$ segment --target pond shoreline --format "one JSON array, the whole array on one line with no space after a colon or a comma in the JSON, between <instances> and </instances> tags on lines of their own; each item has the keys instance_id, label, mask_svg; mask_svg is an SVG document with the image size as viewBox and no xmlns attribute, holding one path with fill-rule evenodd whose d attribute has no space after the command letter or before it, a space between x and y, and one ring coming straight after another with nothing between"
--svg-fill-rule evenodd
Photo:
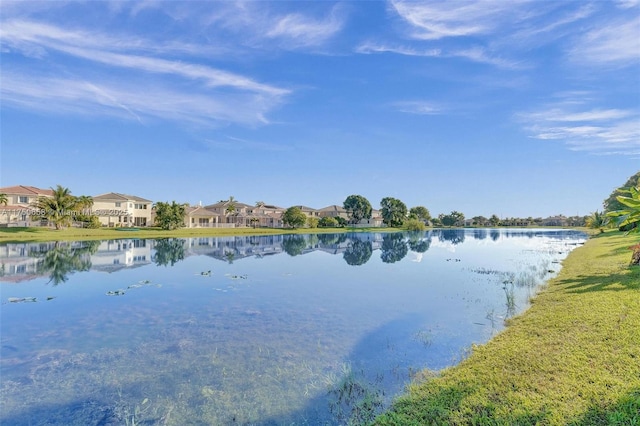
<instances>
[{"instance_id":1,"label":"pond shoreline","mask_svg":"<svg viewBox=\"0 0 640 426\"><path fill-rule=\"evenodd\" d=\"M435 377L427 372L422 375L426 379L412 383L405 395L399 398L390 409L376 420L375 425L470 424L576 424L580 425L605 424L637 424L640 407L640 310L640 268L628 266L630 251L626 249L638 239L613 230L593 237L583 246L568 255L558 276L549 282L546 289L536 296L531 307L520 316L510 321L509 327L485 345L475 346L469 358Z\"/></svg>"}]
</instances>

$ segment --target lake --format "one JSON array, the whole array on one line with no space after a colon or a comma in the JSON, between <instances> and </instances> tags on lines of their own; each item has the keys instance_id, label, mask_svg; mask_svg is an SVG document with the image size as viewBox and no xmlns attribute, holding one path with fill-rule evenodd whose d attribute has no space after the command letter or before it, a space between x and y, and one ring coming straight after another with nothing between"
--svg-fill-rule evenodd
<instances>
[{"instance_id":1,"label":"lake","mask_svg":"<svg viewBox=\"0 0 640 426\"><path fill-rule=\"evenodd\" d=\"M523 311L543 283L557 274L566 255L586 240L585 233L559 229L450 229L411 233L355 233L144 240L132 238L96 242L22 243L0 245L1 332L0 337L1 425L334 425L363 423L386 408L412 379L419 379L424 368L435 372L465 359L473 343L484 343L503 328L505 320Z\"/></svg>"}]
</instances>

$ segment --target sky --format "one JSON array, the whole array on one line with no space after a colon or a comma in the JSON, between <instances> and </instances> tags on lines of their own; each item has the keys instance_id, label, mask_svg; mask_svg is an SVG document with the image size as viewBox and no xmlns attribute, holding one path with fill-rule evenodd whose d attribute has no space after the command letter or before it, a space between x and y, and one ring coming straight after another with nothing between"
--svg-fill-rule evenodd
<instances>
[{"instance_id":1,"label":"sky","mask_svg":"<svg viewBox=\"0 0 640 426\"><path fill-rule=\"evenodd\" d=\"M640 1L419 1L249 1L200 2L196 1L1 1L0 6L0 186L27 185L46 188L63 185L79 196L113 192L131 194L152 200L210 204L231 197L250 205L259 201L284 207L302 205L318 208L341 203L351 194L363 195L376 209L384 197L398 198L409 207L425 205L434 216L456 210L467 216L534 217L585 215L602 208L602 201L640 169Z\"/></svg>"}]
</instances>

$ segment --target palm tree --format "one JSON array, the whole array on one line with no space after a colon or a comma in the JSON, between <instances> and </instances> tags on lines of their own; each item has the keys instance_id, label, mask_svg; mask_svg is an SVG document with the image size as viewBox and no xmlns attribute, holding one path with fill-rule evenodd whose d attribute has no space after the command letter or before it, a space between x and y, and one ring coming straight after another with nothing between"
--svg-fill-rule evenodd
<instances>
[{"instance_id":1,"label":"palm tree","mask_svg":"<svg viewBox=\"0 0 640 426\"><path fill-rule=\"evenodd\" d=\"M72 222L73 212L77 211L79 203L78 198L71 195L71 191L67 188L57 185L56 189L51 188L53 192L52 197L46 197L42 196L37 199L32 206L39 211L38 215L52 222L57 230L61 229L63 226L67 226Z\"/></svg>"},{"instance_id":2,"label":"palm tree","mask_svg":"<svg viewBox=\"0 0 640 426\"><path fill-rule=\"evenodd\" d=\"M235 202L235 198L232 196L230 196L228 200L224 201L227 203L227 206L225 210L225 213L229 214L233 214L236 210Z\"/></svg>"},{"instance_id":3,"label":"palm tree","mask_svg":"<svg viewBox=\"0 0 640 426\"><path fill-rule=\"evenodd\" d=\"M78 208L83 209L88 209L92 207L94 203L93 197L89 196L83 195L77 197L78 207Z\"/></svg>"},{"instance_id":4,"label":"palm tree","mask_svg":"<svg viewBox=\"0 0 640 426\"><path fill-rule=\"evenodd\" d=\"M630 194L627 196L620 196L616 197L617 201L625 207L622 209L607 213L607 217L614 217L620 229L625 230L629 233L636 233L640 234L640 186L638 187L631 187L620 192ZM640 243L630 247L633 251L631 263L633 265L640 265Z\"/></svg>"},{"instance_id":5,"label":"palm tree","mask_svg":"<svg viewBox=\"0 0 640 426\"><path fill-rule=\"evenodd\" d=\"M7 194L3 193L0 193L0 205L8 205L8 198Z\"/></svg>"},{"instance_id":6,"label":"palm tree","mask_svg":"<svg viewBox=\"0 0 640 426\"><path fill-rule=\"evenodd\" d=\"M606 217L604 213L597 211L595 211L587 218L585 223L587 227L595 229L600 229L601 234L604 230L603 228L607 225L608 221L607 215Z\"/></svg>"}]
</instances>

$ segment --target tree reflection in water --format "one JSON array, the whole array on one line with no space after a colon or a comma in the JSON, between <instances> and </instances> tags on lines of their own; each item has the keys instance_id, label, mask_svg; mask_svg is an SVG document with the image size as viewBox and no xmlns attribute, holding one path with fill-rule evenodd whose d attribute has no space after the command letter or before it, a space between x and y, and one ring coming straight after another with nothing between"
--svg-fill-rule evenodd
<instances>
[{"instance_id":1,"label":"tree reflection in water","mask_svg":"<svg viewBox=\"0 0 640 426\"><path fill-rule=\"evenodd\" d=\"M173 239L165 238L156 240L155 247L155 254L153 258L154 263L159 266L172 266L178 262L184 260L185 255L184 240L172 238Z\"/></svg>"},{"instance_id":2,"label":"tree reflection in water","mask_svg":"<svg viewBox=\"0 0 640 426\"><path fill-rule=\"evenodd\" d=\"M354 266L363 265L371 258L373 250L371 241L364 241L355 239L350 242L343 255L343 258L347 264Z\"/></svg>"},{"instance_id":3,"label":"tree reflection in water","mask_svg":"<svg viewBox=\"0 0 640 426\"><path fill-rule=\"evenodd\" d=\"M38 273L49 274L50 279L48 283L52 283L55 286L68 280L69 275L77 271L88 271L92 265L90 256L97 251L100 241L90 241L72 244L72 243L56 241L51 249L40 255L42 260L38 264Z\"/></svg>"},{"instance_id":4,"label":"tree reflection in water","mask_svg":"<svg viewBox=\"0 0 640 426\"><path fill-rule=\"evenodd\" d=\"M291 256L296 256L302 254L307 247L307 243L303 235L286 235L283 237L282 246L284 251Z\"/></svg>"},{"instance_id":5,"label":"tree reflection in water","mask_svg":"<svg viewBox=\"0 0 640 426\"><path fill-rule=\"evenodd\" d=\"M411 232L409 235L408 245L410 250L417 253L424 253L430 248L431 240L430 236L425 238L425 233L421 232Z\"/></svg>"},{"instance_id":6,"label":"tree reflection in water","mask_svg":"<svg viewBox=\"0 0 640 426\"><path fill-rule=\"evenodd\" d=\"M455 245L465 242L465 229L442 229L440 231L439 238L444 241L447 241Z\"/></svg>"},{"instance_id":7,"label":"tree reflection in water","mask_svg":"<svg viewBox=\"0 0 640 426\"><path fill-rule=\"evenodd\" d=\"M390 233L383 235L381 259L384 263L393 263L402 260L408 253L408 247L405 241L402 233Z\"/></svg>"}]
</instances>

